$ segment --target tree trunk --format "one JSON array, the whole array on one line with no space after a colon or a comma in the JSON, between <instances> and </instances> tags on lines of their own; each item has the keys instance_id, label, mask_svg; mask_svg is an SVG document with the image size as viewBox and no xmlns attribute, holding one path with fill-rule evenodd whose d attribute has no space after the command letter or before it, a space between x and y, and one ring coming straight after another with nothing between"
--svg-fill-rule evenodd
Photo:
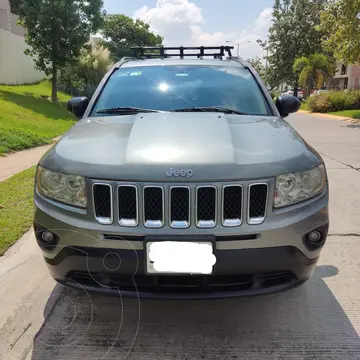
<instances>
[{"instance_id":1,"label":"tree trunk","mask_svg":"<svg viewBox=\"0 0 360 360\"><path fill-rule=\"evenodd\" d=\"M52 72L52 102L57 102L58 98L57 97L57 69L56 65L53 65Z\"/></svg>"},{"instance_id":2,"label":"tree trunk","mask_svg":"<svg viewBox=\"0 0 360 360\"><path fill-rule=\"evenodd\" d=\"M294 91L293 96L297 97L298 93L298 84L299 83L295 82L294 87Z\"/></svg>"},{"instance_id":3,"label":"tree trunk","mask_svg":"<svg viewBox=\"0 0 360 360\"><path fill-rule=\"evenodd\" d=\"M315 75L311 76L310 75L308 82L306 90L306 93L304 94L306 99L310 96L312 88L313 88L314 79L313 76Z\"/></svg>"}]
</instances>

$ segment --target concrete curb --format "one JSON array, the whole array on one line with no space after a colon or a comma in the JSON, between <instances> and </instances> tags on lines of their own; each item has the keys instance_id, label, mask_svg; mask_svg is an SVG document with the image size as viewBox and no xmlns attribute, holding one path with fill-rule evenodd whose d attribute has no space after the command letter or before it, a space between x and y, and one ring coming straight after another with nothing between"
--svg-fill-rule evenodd
<instances>
[{"instance_id":1,"label":"concrete curb","mask_svg":"<svg viewBox=\"0 0 360 360\"><path fill-rule=\"evenodd\" d=\"M344 121L353 122L351 121L356 121L357 119L342 116L334 115L326 113L318 113L312 112L305 110L299 110L298 113L300 113L318 117L329 119Z\"/></svg>"}]
</instances>

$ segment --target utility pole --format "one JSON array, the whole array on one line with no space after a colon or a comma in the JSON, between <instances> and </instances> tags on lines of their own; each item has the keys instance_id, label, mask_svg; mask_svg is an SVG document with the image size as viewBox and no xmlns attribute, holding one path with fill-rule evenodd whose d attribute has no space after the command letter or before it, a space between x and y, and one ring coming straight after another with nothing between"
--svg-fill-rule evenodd
<instances>
[{"instance_id":1,"label":"utility pole","mask_svg":"<svg viewBox=\"0 0 360 360\"><path fill-rule=\"evenodd\" d=\"M266 63L265 67L266 65L266 71L268 68L268 53L269 55L268 41L264 41L264 48L266 51Z\"/></svg>"},{"instance_id":2,"label":"utility pole","mask_svg":"<svg viewBox=\"0 0 360 360\"><path fill-rule=\"evenodd\" d=\"M266 71L268 68L268 47L266 50L266 55L267 53L266 58Z\"/></svg>"},{"instance_id":3,"label":"utility pole","mask_svg":"<svg viewBox=\"0 0 360 360\"><path fill-rule=\"evenodd\" d=\"M237 45L237 57L240 57L240 44L249 43L253 42L250 40L247 41L243 41L245 42L238 43L231 41L226 41L226 43L231 43L235 45Z\"/></svg>"}]
</instances>

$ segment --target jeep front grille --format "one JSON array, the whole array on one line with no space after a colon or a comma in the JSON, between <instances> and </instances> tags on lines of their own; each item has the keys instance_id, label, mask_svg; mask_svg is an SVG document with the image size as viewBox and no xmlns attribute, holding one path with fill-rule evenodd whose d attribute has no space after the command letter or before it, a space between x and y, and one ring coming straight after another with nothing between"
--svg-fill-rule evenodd
<instances>
[{"instance_id":1,"label":"jeep front grille","mask_svg":"<svg viewBox=\"0 0 360 360\"><path fill-rule=\"evenodd\" d=\"M137 187L133 185L122 185L118 187L118 197L119 219L119 225L124 226L133 227L138 225L138 196Z\"/></svg>"},{"instance_id":2,"label":"jeep front grille","mask_svg":"<svg viewBox=\"0 0 360 360\"><path fill-rule=\"evenodd\" d=\"M113 220L112 189L111 185L107 184L99 183L95 183L93 186L93 195L94 205L96 220L101 224L107 225L112 224Z\"/></svg>"},{"instance_id":3,"label":"jeep front grille","mask_svg":"<svg viewBox=\"0 0 360 360\"><path fill-rule=\"evenodd\" d=\"M190 188L185 186L181 187L174 187L176 186L170 188L170 226L173 228L188 228L190 225Z\"/></svg>"},{"instance_id":4,"label":"jeep front grille","mask_svg":"<svg viewBox=\"0 0 360 360\"><path fill-rule=\"evenodd\" d=\"M222 225L228 227L237 226L241 225L242 221L242 207L243 189L241 185L228 185L223 187L223 210Z\"/></svg>"},{"instance_id":5,"label":"jeep front grille","mask_svg":"<svg viewBox=\"0 0 360 360\"><path fill-rule=\"evenodd\" d=\"M186 229L193 226L200 228L213 228L220 225L227 227L237 227L242 225L244 221L251 225L259 225L265 220L269 194L267 183L221 184L198 185L193 183L184 185L178 184L147 185L139 183L128 184L102 183L98 182L93 185L94 208L96 220L101 224L108 225L113 224L113 217L114 209L112 196L113 188L117 191L115 198L115 205L118 209L115 213L118 218L118 222L121 227L134 227L141 225L150 228L161 228L165 226L175 229Z\"/></svg>"},{"instance_id":6,"label":"jeep front grille","mask_svg":"<svg viewBox=\"0 0 360 360\"><path fill-rule=\"evenodd\" d=\"M144 200L144 218L145 226L149 228L161 228L164 224L164 189L160 186L144 186L144 192L143 196Z\"/></svg>"},{"instance_id":7,"label":"jeep front grille","mask_svg":"<svg viewBox=\"0 0 360 360\"><path fill-rule=\"evenodd\" d=\"M197 211L196 212L196 223L198 227L203 228L211 228L216 226L217 199L216 198L217 192L215 186L202 186L197 188L196 207Z\"/></svg>"},{"instance_id":8,"label":"jeep front grille","mask_svg":"<svg viewBox=\"0 0 360 360\"><path fill-rule=\"evenodd\" d=\"M258 184L251 184L249 187L249 197L248 216L248 220L249 224L254 225L262 224L265 218L267 202L268 185L265 183L260 183Z\"/></svg>"}]
</instances>

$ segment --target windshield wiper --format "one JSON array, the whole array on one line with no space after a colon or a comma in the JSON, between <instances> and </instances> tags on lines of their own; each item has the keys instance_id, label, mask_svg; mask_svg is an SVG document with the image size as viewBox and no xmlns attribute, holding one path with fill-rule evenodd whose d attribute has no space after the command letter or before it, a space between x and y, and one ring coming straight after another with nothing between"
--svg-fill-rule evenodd
<instances>
[{"instance_id":1,"label":"windshield wiper","mask_svg":"<svg viewBox=\"0 0 360 360\"><path fill-rule=\"evenodd\" d=\"M220 112L228 114L248 115L251 115L247 113L223 107L217 106L213 106L211 107L199 107L187 108L183 108L171 110L173 112Z\"/></svg>"},{"instance_id":2,"label":"windshield wiper","mask_svg":"<svg viewBox=\"0 0 360 360\"><path fill-rule=\"evenodd\" d=\"M133 107L118 107L116 108L112 108L102 109L98 111L97 110L97 114L120 114L139 113L154 113L159 112L158 110L148 109Z\"/></svg>"}]
</instances>

